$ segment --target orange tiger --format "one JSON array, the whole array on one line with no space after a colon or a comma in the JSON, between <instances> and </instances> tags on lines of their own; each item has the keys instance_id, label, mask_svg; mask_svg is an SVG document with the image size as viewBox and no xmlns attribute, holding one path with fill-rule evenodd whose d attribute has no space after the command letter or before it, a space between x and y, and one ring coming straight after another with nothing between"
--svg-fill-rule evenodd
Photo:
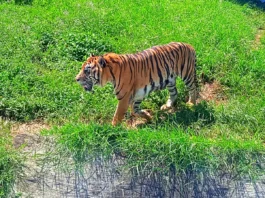
<instances>
[{"instance_id":1,"label":"orange tiger","mask_svg":"<svg viewBox=\"0 0 265 198\"><path fill-rule=\"evenodd\" d=\"M76 77L76 81L87 91L92 91L93 86L96 85L104 86L107 82L111 82L114 87L114 91L119 102L111 124L115 125L121 122L130 105L132 115L142 117L148 120L152 120L149 113L140 109L140 105L144 98L147 97L150 92L167 88L170 96L165 105L162 106L161 109L171 108L177 99L176 78L179 76L183 80L189 91L189 99L188 103L196 104L197 92L196 67L196 56L194 48L188 44L177 42L173 42L166 45L156 46L138 53L132 54L126 54L122 55L113 53L108 53L102 56L91 56L83 64L80 72Z\"/></svg>"}]
</instances>

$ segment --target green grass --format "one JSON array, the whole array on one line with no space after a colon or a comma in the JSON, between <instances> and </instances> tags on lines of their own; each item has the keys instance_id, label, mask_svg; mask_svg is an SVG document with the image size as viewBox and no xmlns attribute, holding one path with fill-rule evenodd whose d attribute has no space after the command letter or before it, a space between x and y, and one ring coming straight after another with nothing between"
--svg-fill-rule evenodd
<instances>
[{"instance_id":1,"label":"green grass","mask_svg":"<svg viewBox=\"0 0 265 198\"><path fill-rule=\"evenodd\" d=\"M155 163L154 167L161 168L173 164L181 170L190 167L215 167L229 170L236 169L245 173L253 168L257 159L263 159L265 132L265 83L265 35L261 38L260 45L254 47L256 34L260 28L265 30L265 13L261 4L253 4L247 1L190 1L172 1L164 0L157 3L151 0L118 2L110 1L86 0L70 1L36 0L32 1L0 1L0 117L20 122L41 119L55 126L64 126L51 131L60 137L59 144L68 148L69 154L82 161L82 151L99 148L107 154L118 151L124 153L135 166L140 166L143 161L151 166L150 162L165 160L165 164ZM180 41L192 44L196 49L198 60L198 76L202 73L220 82L225 90L226 102L219 104L213 102L203 102L192 109L186 107L184 103L186 92L182 82L178 82L180 96L178 102L179 111L173 114L169 114L159 111L159 107L166 101L167 91L154 93L143 103L142 107L151 109L154 113L153 123L129 130L123 127L113 128L110 124L117 103L111 85L96 89L94 94L85 93L74 79L80 68L83 60L91 53L100 54L111 51L118 53L130 53L143 50L155 45L168 43L172 41ZM114 136L115 145L110 139ZM81 135L82 139L77 138Z\"/></svg>"},{"instance_id":2,"label":"green grass","mask_svg":"<svg viewBox=\"0 0 265 198\"><path fill-rule=\"evenodd\" d=\"M126 167L131 170L146 171L150 173L157 171L167 174L172 166L176 168L177 173L182 173L188 170L193 171L201 171L209 173L213 173L218 170L222 170L225 173L232 173L238 176L248 174L254 176L262 171L260 164L263 160L264 148L260 140L240 140L234 137L205 138L203 135L195 135L193 130L184 130L180 127L172 129L169 124L152 128L145 127L138 131L121 127L111 127L105 124L101 125L94 123L87 124L77 123L69 123L62 127L56 127L49 131L44 132L45 135L55 135L58 139L57 149L67 156L72 156L77 167L92 160L98 156L104 157L107 159L112 158L114 154L124 157L126 161ZM62 160L59 157L58 161Z\"/></svg>"},{"instance_id":3,"label":"green grass","mask_svg":"<svg viewBox=\"0 0 265 198\"><path fill-rule=\"evenodd\" d=\"M9 194L13 186L15 179L22 175L23 157L23 155L19 153L19 151L14 149L12 146L12 139L10 135L10 127L8 123L1 120L0 121L0 197L8 197Z\"/></svg>"}]
</instances>

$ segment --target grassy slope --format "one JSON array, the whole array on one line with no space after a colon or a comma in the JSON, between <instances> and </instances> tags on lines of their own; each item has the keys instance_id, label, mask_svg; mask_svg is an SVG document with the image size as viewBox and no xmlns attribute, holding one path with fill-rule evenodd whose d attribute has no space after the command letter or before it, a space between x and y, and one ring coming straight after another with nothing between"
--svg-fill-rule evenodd
<instances>
[{"instance_id":1,"label":"grassy slope","mask_svg":"<svg viewBox=\"0 0 265 198\"><path fill-rule=\"evenodd\" d=\"M121 149L129 155L139 159L144 155L152 157L153 145L160 144L165 148L174 143L174 150L179 152L183 142L184 147L183 157L189 159L186 164L196 163L204 153L208 153L210 161L222 161L221 153L227 153L226 157L238 152L240 156L254 156L249 154L256 151L261 152L265 135L264 131L265 105L265 74L265 36L261 40L261 44L257 47L253 47L258 28L265 28L265 13L246 4L240 5L230 1L193 1L189 0L181 1L160 1L159 3L149 0L143 2L139 0L123 2L111 1L69 1L35 0L31 6L21 6L10 3L0 3L0 115L6 118L22 121L33 120L37 118L48 120L53 123L62 123L93 122L95 128L76 124L74 128L67 124L65 129L55 131L68 137L80 132L80 128L88 133L97 129L99 123L110 123L117 102L113 95L111 86L96 89L95 94L84 93L81 87L74 82L74 78L80 68L82 60L91 52L102 53L108 51L113 51L119 53L129 53L139 51L154 45L167 43L173 41L183 41L191 44L196 48L198 59L198 74L203 72L207 75L216 79L224 85L228 99L224 104L218 105L214 103L201 103L193 111L183 106L184 94L183 84L179 83L180 89L180 111L173 115L168 115L158 111L160 105L166 101L166 92L153 94L144 102L143 107L152 108L156 113L154 122L137 130L128 130L123 128L116 130L107 125L103 127L108 135L114 131L127 134L125 138L117 138ZM179 163L176 153L172 152L168 159L169 163ZM167 156L168 150L161 149L157 156ZM76 144L69 144L66 140L65 144L74 149ZM194 151L194 158L188 158L190 151ZM218 150L212 152L209 144ZM243 164L252 164L246 160ZM134 151L138 151L139 155L135 155Z\"/></svg>"}]
</instances>

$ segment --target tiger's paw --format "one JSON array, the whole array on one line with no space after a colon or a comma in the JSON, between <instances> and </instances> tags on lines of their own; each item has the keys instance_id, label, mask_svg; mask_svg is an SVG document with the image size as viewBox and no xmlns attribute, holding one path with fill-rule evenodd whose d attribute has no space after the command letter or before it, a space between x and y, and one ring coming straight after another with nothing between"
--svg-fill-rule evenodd
<instances>
[{"instance_id":1,"label":"tiger's paw","mask_svg":"<svg viewBox=\"0 0 265 198\"><path fill-rule=\"evenodd\" d=\"M167 104L165 104L161 106L160 110L168 110L173 107L170 106L167 106Z\"/></svg>"},{"instance_id":2,"label":"tiger's paw","mask_svg":"<svg viewBox=\"0 0 265 198\"><path fill-rule=\"evenodd\" d=\"M113 118L112 122L112 126L117 126L119 123L120 125L122 120L121 119Z\"/></svg>"},{"instance_id":3,"label":"tiger's paw","mask_svg":"<svg viewBox=\"0 0 265 198\"><path fill-rule=\"evenodd\" d=\"M136 117L133 115L129 116L131 117L126 121L127 126L134 127L135 127L135 125Z\"/></svg>"},{"instance_id":4,"label":"tiger's paw","mask_svg":"<svg viewBox=\"0 0 265 198\"><path fill-rule=\"evenodd\" d=\"M172 106L167 106L169 105L165 104L161 106L160 110L165 111L175 111L176 109L176 108Z\"/></svg>"},{"instance_id":5,"label":"tiger's paw","mask_svg":"<svg viewBox=\"0 0 265 198\"><path fill-rule=\"evenodd\" d=\"M136 128L142 125L144 125L151 122L152 120L152 112L149 110L141 110L140 112L136 113L132 113L130 117L127 121L126 124L131 128Z\"/></svg>"},{"instance_id":6,"label":"tiger's paw","mask_svg":"<svg viewBox=\"0 0 265 198\"><path fill-rule=\"evenodd\" d=\"M112 122L112 126L116 126L117 124L117 122L113 120Z\"/></svg>"},{"instance_id":7,"label":"tiger's paw","mask_svg":"<svg viewBox=\"0 0 265 198\"><path fill-rule=\"evenodd\" d=\"M187 102L186 105L188 108L193 109L194 109L194 105L195 106L192 102Z\"/></svg>"},{"instance_id":8,"label":"tiger's paw","mask_svg":"<svg viewBox=\"0 0 265 198\"><path fill-rule=\"evenodd\" d=\"M152 120L152 116L148 110L141 110L141 112L139 116L142 118L146 119L148 123L149 122Z\"/></svg>"},{"instance_id":9,"label":"tiger's paw","mask_svg":"<svg viewBox=\"0 0 265 198\"><path fill-rule=\"evenodd\" d=\"M133 114L133 116L143 118L147 120L148 122L152 120L152 116L150 111L148 110L142 110L138 112Z\"/></svg>"}]
</instances>

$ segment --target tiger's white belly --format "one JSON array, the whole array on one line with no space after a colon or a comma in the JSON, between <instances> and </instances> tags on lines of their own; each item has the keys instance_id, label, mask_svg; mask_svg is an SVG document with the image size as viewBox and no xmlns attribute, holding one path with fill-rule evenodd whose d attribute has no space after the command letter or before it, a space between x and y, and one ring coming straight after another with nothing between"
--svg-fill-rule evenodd
<instances>
[{"instance_id":1,"label":"tiger's white belly","mask_svg":"<svg viewBox=\"0 0 265 198\"><path fill-rule=\"evenodd\" d=\"M145 89L145 87L141 88L136 91L134 96L133 101L137 101L142 100L148 96L150 92L158 90L161 90L166 88L167 84L171 83L171 84L175 83L175 76L171 77L170 76L167 83L164 82L162 86L161 86L159 82L154 82L153 87L151 86L153 85L147 85Z\"/></svg>"},{"instance_id":2,"label":"tiger's white belly","mask_svg":"<svg viewBox=\"0 0 265 198\"><path fill-rule=\"evenodd\" d=\"M134 96L133 100L135 101L142 100L149 95L149 94L151 90L151 85L147 85L146 88L145 90L145 88L141 88L137 90Z\"/></svg>"}]
</instances>

